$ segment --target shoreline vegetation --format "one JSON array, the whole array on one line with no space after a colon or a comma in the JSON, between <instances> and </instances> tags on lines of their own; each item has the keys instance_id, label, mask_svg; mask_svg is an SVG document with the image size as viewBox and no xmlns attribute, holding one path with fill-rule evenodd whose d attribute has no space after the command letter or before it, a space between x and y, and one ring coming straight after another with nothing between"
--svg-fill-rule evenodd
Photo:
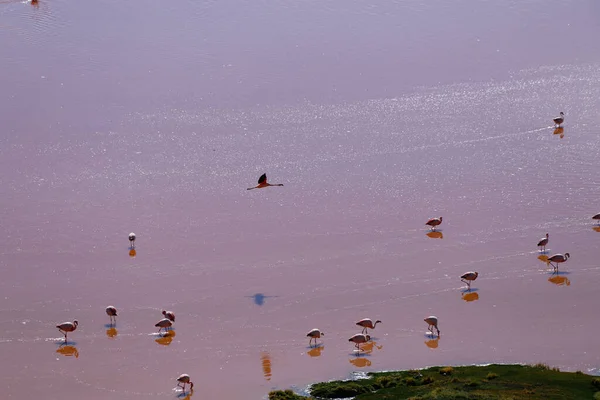
<instances>
[{"instance_id":1,"label":"shoreline vegetation","mask_svg":"<svg viewBox=\"0 0 600 400\"><path fill-rule=\"evenodd\" d=\"M301 396L288 389L269 392L269 400L289 400L338 399L353 398L357 400L444 400L541 399L589 399L600 400L600 378L580 372L564 372L544 364L527 365L503 364L491 364L483 366L432 367L421 370L415 370L368 373L366 379L324 382L315 384L310 387L310 397Z\"/></svg>"}]
</instances>

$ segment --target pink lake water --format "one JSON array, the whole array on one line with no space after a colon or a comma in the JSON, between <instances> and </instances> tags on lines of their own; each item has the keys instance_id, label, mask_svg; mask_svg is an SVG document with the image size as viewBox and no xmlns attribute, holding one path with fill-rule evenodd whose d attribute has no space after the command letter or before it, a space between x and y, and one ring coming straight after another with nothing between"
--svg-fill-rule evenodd
<instances>
[{"instance_id":1,"label":"pink lake water","mask_svg":"<svg viewBox=\"0 0 600 400\"><path fill-rule=\"evenodd\" d=\"M590 217L600 211L600 1L537 0L493 2L411 0L378 2L344 1L106 1L39 0L38 4L0 0L0 179L2 239L0 243L0 399L46 398L77 399L263 399L271 389L304 389L310 382L350 378L355 372L480 363L547 363L565 370L600 373L598 305L600 229ZM347 338L361 330L353 323L364 317L382 320L364 354L356 356ZM569 252L571 257L554 275L535 245L548 232L548 254ZM154 327L164 308L178 315L172 335L158 336ZM188 372L197 386L189 397L175 391L175 377ZM441 339L426 338L424 318L432 313L440 318ZM75 318L80 324L65 346L55 324ZM282 187L246 191L263 172ZM305 334L316 326L326 333L319 348L309 348ZM480 272L471 292L465 292L459 276L466 271ZM444 216L439 234L430 234L423 223L432 217ZM112 329L103 308L111 304L119 309L118 323ZM551 119L561 111L567 114L563 130L555 130ZM130 257L127 236L132 231L138 235L135 257Z\"/></svg>"}]
</instances>

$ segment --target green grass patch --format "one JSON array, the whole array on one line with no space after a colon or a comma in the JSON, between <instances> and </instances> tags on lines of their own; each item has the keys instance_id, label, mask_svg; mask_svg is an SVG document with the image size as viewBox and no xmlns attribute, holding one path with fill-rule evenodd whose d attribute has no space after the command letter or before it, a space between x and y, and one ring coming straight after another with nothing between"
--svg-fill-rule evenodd
<instances>
[{"instance_id":1,"label":"green grass patch","mask_svg":"<svg viewBox=\"0 0 600 400\"><path fill-rule=\"evenodd\" d=\"M369 378L353 381L336 381L316 384L312 386L310 399L354 398L358 400L509 400L527 399L529 400L594 399L600 400L600 379L580 372L574 373L562 372L543 363L529 366L492 364L487 366L443 367L434 367L417 371L403 371L376 373L369 373ZM269 400L299 400L308 398L296 395L289 391L277 391L269 393Z\"/></svg>"}]
</instances>

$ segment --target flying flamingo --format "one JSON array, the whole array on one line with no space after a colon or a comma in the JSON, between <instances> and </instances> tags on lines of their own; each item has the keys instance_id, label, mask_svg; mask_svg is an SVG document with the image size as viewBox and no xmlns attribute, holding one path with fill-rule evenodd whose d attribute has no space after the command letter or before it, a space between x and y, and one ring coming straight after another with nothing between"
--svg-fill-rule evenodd
<instances>
[{"instance_id":1,"label":"flying flamingo","mask_svg":"<svg viewBox=\"0 0 600 400\"><path fill-rule=\"evenodd\" d=\"M168 318L164 318L159 321L159 322L155 324L155 327L159 327L159 334L162 329L165 329L165 333L172 325L172 323Z\"/></svg>"},{"instance_id":2,"label":"flying flamingo","mask_svg":"<svg viewBox=\"0 0 600 400\"><path fill-rule=\"evenodd\" d=\"M371 339L370 335L360 333L362 334L356 334L352 336L349 340L350 342L354 342L355 343L355 347L360 351L360 349L359 344L364 343L365 343L371 340Z\"/></svg>"},{"instance_id":3,"label":"flying flamingo","mask_svg":"<svg viewBox=\"0 0 600 400\"><path fill-rule=\"evenodd\" d=\"M133 249L135 247L135 243L136 237L135 233L131 232L129 235L129 239L131 248Z\"/></svg>"},{"instance_id":4,"label":"flying flamingo","mask_svg":"<svg viewBox=\"0 0 600 400\"><path fill-rule=\"evenodd\" d=\"M432 227L432 231L435 231L435 227L441 224L442 222L442 217L440 216L439 218L435 218L429 219L426 223L426 225L428 225Z\"/></svg>"},{"instance_id":5,"label":"flying flamingo","mask_svg":"<svg viewBox=\"0 0 600 400\"><path fill-rule=\"evenodd\" d=\"M189 384L190 386L190 390L193 390L193 386L194 386L193 382L190 380L190 376L187 374L181 374L177 379L178 383L177 386L183 388L183 392L185 392L185 388L186 384ZM180 385L183 384L183 386Z\"/></svg>"},{"instance_id":6,"label":"flying flamingo","mask_svg":"<svg viewBox=\"0 0 600 400\"><path fill-rule=\"evenodd\" d=\"M72 332L76 330L78 325L78 321L74 320L73 322L64 322L56 326L63 335L64 333L65 339L65 344L67 341L67 334L68 332Z\"/></svg>"},{"instance_id":7,"label":"flying flamingo","mask_svg":"<svg viewBox=\"0 0 600 400\"><path fill-rule=\"evenodd\" d=\"M433 330L434 326L437 331L438 337L440 333L440 331L438 327L438 318L435 316L430 316L424 319L424 321L428 323L428 329L433 335Z\"/></svg>"},{"instance_id":8,"label":"flying flamingo","mask_svg":"<svg viewBox=\"0 0 600 400\"><path fill-rule=\"evenodd\" d=\"M546 237L541 239L536 246L541 247L540 251L545 251L545 248L549 241L549 235L550 234L546 233Z\"/></svg>"},{"instance_id":9,"label":"flying flamingo","mask_svg":"<svg viewBox=\"0 0 600 400\"><path fill-rule=\"evenodd\" d=\"M368 333L368 328L371 329L375 329L375 327L378 323L382 323L382 321L378 320L373 323L372 319L366 318L356 322L356 325L363 327L362 333Z\"/></svg>"},{"instance_id":10,"label":"flying flamingo","mask_svg":"<svg viewBox=\"0 0 600 400\"><path fill-rule=\"evenodd\" d=\"M559 253L559 254L552 255L552 256L548 258L548 263L552 265L552 262L556 263L553 266L555 271L558 271L558 263L561 263L566 262L570 255L569 253L565 253L564 255Z\"/></svg>"},{"instance_id":11,"label":"flying flamingo","mask_svg":"<svg viewBox=\"0 0 600 400\"><path fill-rule=\"evenodd\" d=\"M172 311L168 311L162 310L162 313L164 317L169 319L170 321L175 322L175 315Z\"/></svg>"},{"instance_id":12,"label":"flying flamingo","mask_svg":"<svg viewBox=\"0 0 600 400\"><path fill-rule=\"evenodd\" d=\"M312 342L313 338L315 342L315 346L317 343L317 338L319 338L322 336L324 336L324 333L320 331L321 330L315 328L308 332L308 333L306 336L311 338L309 342L309 346L311 346Z\"/></svg>"},{"instance_id":13,"label":"flying flamingo","mask_svg":"<svg viewBox=\"0 0 600 400\"><path fill-rule=\"evenodd\" d=\"M117 309L113 306L107 306L105 310L107 315L110 317L111 325L113 322L116 323L117 311Z\"/></svg>"},{"instance_id":14,"label":"flying flamingo","mask_svg":"<svg viewBox=\"0 0 600 400\"><path fill-rule=\"evenodd\" d=\"M558 117L553 118L553 121L555 125L556 126L560 127L560 126L564 121L564 112L560 112L560 116Z\"/></svg>"},{"instance_id":15,"label":"flying flamingo","mask_svg":"<svg viewBox=\"0 0 600 400\"><path fill-rule=\"evenodd\" d=\"M461 276L461 281L467 284L467 285L470 291L470 286L472 281L476 280L478 276L478 272L468 272L462 275Z\"/></svg>"},{"instance_id":16,"label":"flying flamingo","mask_svg":"<svg viewBox=\"0 0 600 400\"><path fill-rule=\"evenodd\" d=\"M285 186L282 184L271 184L267 182L267 177L265 172L258 180L258 185L254 187L247 188L247 190L257 189L264 188L270 186Z\"/></svg>"}]
</instances>

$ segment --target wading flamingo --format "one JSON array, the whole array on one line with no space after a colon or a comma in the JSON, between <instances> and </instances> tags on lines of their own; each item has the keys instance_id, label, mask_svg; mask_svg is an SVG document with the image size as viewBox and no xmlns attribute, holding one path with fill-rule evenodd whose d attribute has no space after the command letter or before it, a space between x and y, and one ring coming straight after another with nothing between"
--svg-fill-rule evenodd
<instances>
[{"instance_id":1,"label":"wading flamingo","mask_svg":"<svg viewBox=\"0 0 600 400\"><path fill-rule=\"evenodd\" d=\"M426 223L426 225L431 226L433 231L434 231L436 226L440 225L442 222L442 217L440 216L439 218L435 218L429 219Z\"/></svg>"},{"instance_id":2,"label":"wading flamingo","mask_svg":"<svg viewBox=\"0 0 600 400\"><path fill-rule=\"evenodd\" d=\"M156 322L155 327L159 327L159 334L162 329L165 329L165 333L172 325L172 322L167 318L163 318L165 319L161 319L157 324Z\"/></svg>"},{"instance_id":3,"label":"wading flamingo","mask_svg":"<svg viewBox=\"0 0 600 400\"><path fill-rule=\"evenodd\" d=\"M285 186L282 184L271 184L267 182L267 177L265 172L258 180L258 185L254 187L247 188L247 190L257 189L264 188L270 186Z\"/></svg>"},{"instance_id":4,"label":"wading flamingo","mask_svg":"<svg viewBox=\"0 0 600 400\"><path fill-rule=\"evenodd\" d=\"M64 322L56 326L62 334L64 334L65 338L65 342L67 342L67 334L68 332L72 332L76 330L78 325L78 321L74 320L73 322Z\"/></svg>"},{"instance_id":5,"label":"wading flamingo","mask_svg":"<svg viewBox=\"0 0 600 400\"><path fill-rule=\"evenodd\" d=\"M468 272L462 275L461 276L461 281L467 284L469 290L470 290L470 286L472 281L476 280L478 276L478 272Z\"/></svg>"},{"instance_id":6,"label":"wading flamingo","mask_svg":"<svg viewBox=\"0 0 600 400\"><path fill-rule=\"evenodd\" d=\"M538 243L537 246L541 248L540 251L545 251L545 248L549 241L549 235L550 234L546 233L546 237L541 239Z\"/></svg>"},{"instance_id":7,"label":"wading flamingo","mask_svg":"<svg viewBox=\"0 0 600 400\"><path fill-rule=\"evenodd\" d=\"M190 390L193 390L193 386L194 386L193 382L190 380L190 376L187 374L181 374L177 379L178 383L177 386L183 388L183 392L185 392L185 388L186 384L189 384L190 386ZM183 384L183 386L180 385Z\"/></svg>"},{"instance_id":8,"label":"wading flamingo","mask_svg":"<svg viewBox=\"0 0 600 400\"><path fill-rule=\"evenodd\" d=\"M555 263L553 266L555 271L558 271L558 264L561 263L566 262L570 255L569 253L565 253L564 255L559 253L559 254L552 255L552 256L548 258L548 263L552 265L553 261Z\"/></svg>"},{"instance_id":9,"label":"wading flamingo","mask_svg":"<svg viewBox=\"0 0 600 400\"><path fill-rule=\"evenodd\" d=\"M433 330L434 326L437 331L438 337L440 333L440 331L438 327L438 318L435 316L430 316L424 319L424 321L428 323L428 329L433 335Z\"/></svg>"},{"instance_id":10,"label":"wading flamingo","mask_svg":"<svg viewBox=\"0 0 600 400\"><path fill-rule=\"evenodd\" d=\"M107 315L110 317L111 325L113 322L116 323L117 311L117 309L113 306L107 306L105 310Z\"/></svg>"},{"instance_id":11,"label":"wading flamingo","mask_svg":"<svg viewBox=\"0 0 600 400\"><path fill-rule=\"evenodd\" d=\"M553 118L553 121L555 125L556 126L560 127L560 126L564 121L564 112L560 112L560 116L558 117Z\"/></svg>"},{"instance_id":12,"label":"wading flamingo","mask_svg":"<svg viewBox=\"0 0 600 400\"><path fill-rule=\"evenodd\" d=\"M324 333L320 331L321 330L315 328L308 332L308 333L306 336L311 338L309 342L309 346L313 345L312 344L312 340L314 339L315 343L316 346L317 344L317 338L319 338L322 336L324 336Z\"/></svg>"},{"instance_id":13,"label":"wading flamingo","mask_svg":"<svg viewBox=\"0 0 600 400\"><path fill-rule=\"evenodd\" d=\"M355 347L360 351L360 349L359 344L364 343L365 343L371 340L371 339L370 335L360 333L362 334L356 334L349 338L349 341L355 343Z\"/></svg>"},{"instance_id":14,"label":"wading flamingo","mask_svg":"<svg viewBox=\"0 0 600 400\"><path fill-rule=\"evenodd\" d=\"M172 311L168 311L162 310L162 312L163 316L173 322L175 322L175 315Z\"/></svg>"},{"instance_id":15,"label":"wading flamingo","mask_svg":"<svg viewBox=\"0 0 600 400\"><path fill-rule=\"evenodd\" d=\"M593 220L598 220L599 222L598 222L600 226L600 214L600 213L597 214L592 217Z\"/></svg>"},{"instance_id":16,"label":"wading flamingo","mask_svg":"<svg viewBox=\"0 0 600 400\"><path fill-rule=\"evenodd\" d=\"M366 318L356 322L356 325L363 327L362 333L368 333L368 329L375 329L375 327L378 323L382 323L382 321L378 320L376 320L374 324L370 318Z\"/></svg>"},{"instance_id":17,"label":"wading flamingo","mask_svg":"<svg viewBox=\"0 0 600 400\"><path fill-rule=\"evenodd\" d=\"M133 249L135 247L135 243L136 237L135 233L131 232L129 235L129 239L131 248Z\"/></svg>"}]
</instances>

